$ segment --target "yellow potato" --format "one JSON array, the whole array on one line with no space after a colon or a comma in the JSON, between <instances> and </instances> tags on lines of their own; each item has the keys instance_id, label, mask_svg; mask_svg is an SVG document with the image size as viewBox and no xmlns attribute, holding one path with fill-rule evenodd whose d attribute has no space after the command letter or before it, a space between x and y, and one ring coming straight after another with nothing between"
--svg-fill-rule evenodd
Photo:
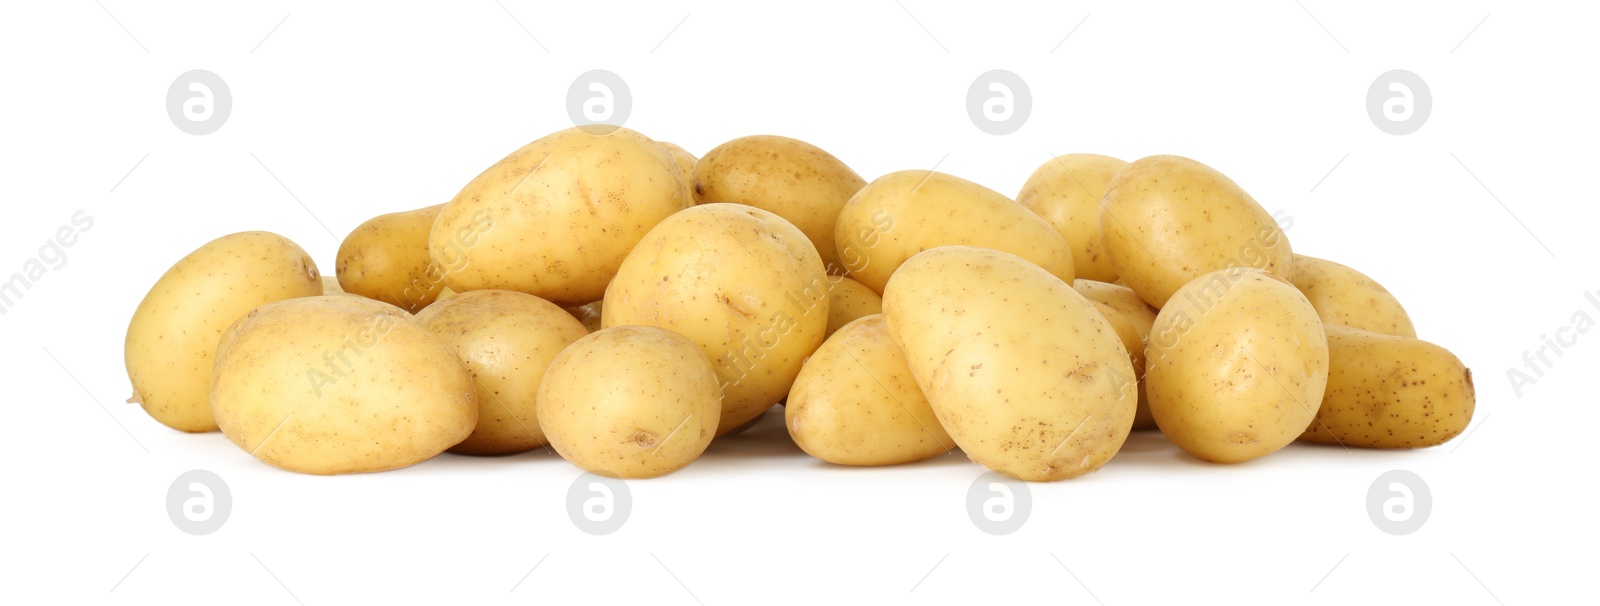
<instances>
[{"instance_id":1,"label":"yellow potato","mask_svg":"<svg viewBox=\"0 0 1600 606\"><path fill-rule=\"evenodd\" d=\"M324 296L294 299L260 306L235 323L218 352L211 394L212 409L224 434L236 445L266 463L287 470L315 474L361 473L404 467L431 458L467 438L476 424L478 408L472 376L450 347L413 321L404 310L378 301L340 296Z\"/></svg>"},{"instance_id":2,"label":"yellow potato","mask_svg":"<svg viewBox=\"0 0 1600 606\"><path fill-rule=\"evenodd\" d=\"M1114 329L1088 300L1035 264L1009 253L969 246L947 246L928 250L909 259L890 280L884 296L884 313L892 339L903 350L910 369L942 425L972 460L996 472L1029 481L1060 480L1095 471L1114 456L1130 433L1138 396L1125 382L1135 374L1129 356Z\"/></svg>"},{"instance_id":3,"label":"yellow potato","mask_svg":"<svg viewBox=\"0 0 1600 606\"><path fill-rule=\"evenodd\" d=\"M444 204L410 211L381 215L365 222L352 231L340 245L336 265L336 274L343 291L388 303L416 313L436 300L444 281L443 268L431 261L428 245L430 231Z\"/></svg>"},{"instance_id":4,"label":"yellow potato","mask_svg":"<svg viewBox=\"0 0 1600 606\"><path fill-rule=\"evenodd\" d=\"M1150 414L1142 378L1145 371L1144 343L1133 323L1120 312L1109 305L1090 299L1091 304L1096 308L1112 327L1128 354L1134 371L1132 375L1118 379L1124 388L1135 390L1137 397L1137 404L1132 429L1137 430L1154 428L1154 420Z\"/></svg>"},{"instance_id":5,"label":"yellow potato","mask_svg":"<svg viewBox=\"0 0 1600 606\"><path fill-rule=\"evenodd\" d=\"M431 305L418 314L415 321L452 347L474 377L479 408L477 426L468 438L450 449L451 452L476 455L510 454L538 448L548 443L536 417L536 395L545 370L557 353L589 332L579 322L556 305L524 293L501 290L477 290Z\"/></svg>"},{"instance_id":6,"label":"yellow potato","mask_svg":"<svg viewBox=\"0 0 1600 606\"><path fill-rule=\"evenodd\" d=\"M787 137L761 135L738 138L718 146L696 162L693 174L693 190L698 202L723 202L744 204L769 211L792 223L804 233L816 249L831 274L841 275L843 271L835 246L835 226L841 207L867 183L839 159L818 147Z\"/></svg>"},{"instance_id":7,"label":"yellow potato","mask_svg":"<svg viewBox=\"0 0 1600 606\"><path fill-rule=\"evenodd\" d=\"M804 451L817 458L834 464L871 466L900 464L924 460L949 452L954 446L911 374L902 351L891 341L882 315L869 315L846 325L813 353L794 383L784 409L789 434Z\"/></svg>"},{"instance_id":8,"label":"yellow potato","mask_svg":"<svg viewBox=\"0 0 1600 606\"><path fill-rule=\"evenodd\" d=\"M342 287L338 282L335 276L322 275L320 279L323 287L321 295L349 295L350 293L345 292ZM353 296L360 296L358 295L350 295Z\"/></svg>"},{"instance_id":9,"label":"yellow potato","mask_svg":"<svg viewBox=\"0 0 1600 606\"><path fill-rule=\"evenodd\" d=\"M1247 268L1230 268L1205 274L1178 290L1159 314L1148 339L1146 355L1146 386L1150 409L1159 428L1179 447L1200 459L1222 463L1243 462L1273 453L1293 441L1311 423L1329 380L1329 344L1315 310L1295 288L1265 271Z\"/></svg>"},{"instance_id":10,"label":"yellow potato","mask_svg":"<svg viewBox=\"0 0 1600 606\"><path fill-rule=\"evenodd\" d=\"M202 246L176 263L157 281L135 310L125 340L125 363L134 392L130 402L138 403L156 420L172 428L189 432L204 432L218 429L208 399L216 348L224 331L237 319L259 305L275 301L322 294L322 282L316 265L300 246L274 233L244 232L225 236Z\"/></svg>"},{"instance_id":11,"label":"yellow potato","mask_svg":"<svg viewBox=\"0 0 1600 606\"><path fill-rule=\"evenodd\" d=\"M618 478L644 478L660 476L680 469L702 454L715 434L721 410L717 376L708 358L693 341L670 331L650 326L623 326L604 329L584 336L559 353L551 363L538 392L538 418L554 448L563 458L590 472Z\"/></svg>"},{"instance_id":12,"label":"yellow potato","mask_svg":"<svg viewBox=\"0 0 1600 606\"><path fill-rule=\"evenodd\" d=\"M1073 282L1074 289L1086 298L1114 309L1137 332L1138 340L1136 367L1139 393L1139 403L1133 426L1133 430L1148 430L1157 428L1149 409L1145 385L1144 346L1156 318L1156 311L1152 309L1130 289L1124 286L1089 280L1078 279ZM1134 347L1128 340L1124 339L1125 347ZM1119 336L1123 335L1119 327Z\"/></svg>"},{"instance_id":13,"label":"yellow potato","mask_svg":"<svg viewBox=\"0 0 1600 606\"><path fill-rule=\"evenodd\" d=\"M691 206L694 201L671 156L658 143L624 127L603 135L573 127L541 138L510 154L475 178L442 211L430 234L429 249L433 260L444 272L446 285L458 292L493 288L522 291L561 305L578 305L600 299L623 259L651 228L674 212Z\"/></svg>"},{"instance_id":14,"label":"yellow potato","mask_svg":"<svg viewBox=\"0 0 1600 606\"><path fill-rule=\"evenodd\" d=\"M659 141L658 143L672 158L675 162L685 182L688 183L692 177L693 172L693 168L697 161L696 157L680 146L669 142Z\"/></svg>"},{"instance_id":15,"label":"yellow potato","mask_svg":"<svg viewBox=\"0 0 1600 606\"><path fill-rule=\"evenodd\" d=\"M1063 236L1037 215L999 193L958 177L930 171L913 170L891 173L872 182L854 196L839 214L836 232L836 246L850 276L880 294L896 269L920 251L946 245L967 245L984 247L1015 254L1037 265L1068 284L1075 278L1072 252Z\"/></svg>"},{"instance_id":16,"label":"yellow potato","mask_svg":"<svg viewBox=\"0 0 1600 606\"><path fill-rule=\"evenodd\" d=\"M1326 328L1330 357L1328 387L1317 415L1300 439L1307 442L1338 443L1352 447L1399 449L1427 447L1442 444L1465 431L1475 411L1475 390L1470 370L1448 350L1426 341L1330 324Z\"/></svg>"},{"instance_id":17,"label":"yellow potato","mask_svg":"<svg viewBox=\"0 0 1600 606\"><path fill-rule=\"evenodd\" d=\"M1413 338L1417 336L1411 319L1398 300L1380 284L1358 271L1335 262L1297 254L1290 280L1307 297L1324 323L1344 326L1386 334Z\"/></svg>"},{"instance_id":18,"label":"yellow potato","mask_svg":"<svg viewBox=\"0 0 1600 606\"><path fill-rule=\"evenodd\" d=\"M567 312L580 322L589 333L601 329L603 322L603 299L580 306L564 308Z\"/></svg>"},{"instance_id":19,"label":"yellow potato","mask_svg":"<svg viewBox=\"0 0 1600 606\"><path fill-rule=\"evenodd\" d=\"M440 290L434 302L445 300L456 296L458 293L447 286L443 286Z\"/></svg>"},{"instance_id":20,"label":"yellow potato","mask_svg":"<svg viewBox=\"0 0 1600 606\"><path fill-rule=\"evenodd\" d=\"M829 319L826 334L831 335L847 324L857 319L882 312L882 299L877 293L849 277L841 276L830 276L830 294Z\"/></svg>"},{"instance_id":21,"label":"yellow potato","mask_svg":"<svg viewBox=\"0 0 1600 606\"><path fill-rule=\"evenodd\" d=\"M1015 200L1045 219L1063 235L1071 248L1077 277L1104 282L1115 281L1118 275L1103 247L1100 224L1100 205L1107 188L1115 174L1130 165L1126 161L1096 154L1068 154L1053 158L1040 166L1027 180Z\"/></svg>"},{"instance_id":22,"label":"yellow potato","mask_svg":"<svg viewBox=\"0 0 1600 606\"><path fill-rule=\"evenodd\" d=\"M1199 162L1178 156L1152 156L1138 160L1114 177L1104 197L1100 218L1104 246L1119 277L1153 307L1160 308L1179 289L1202 274L1230 267L1253 267L1285 275L1293 268L1293 254L1287 237L1275 221L1249 194L1220 172Z\"/></svg>"},{"instance_id":23,"label":"yellow potato","mask_svg":"<svg viewBox=\"0 0 1600 606\"><path fill-rule=\"evenodd\" d=\"M762 414L787 394L803 362L824 340L829 314L829 282L820 259L802 232L773 213L743 205L711 203L684 210L661 223L630 253L606 293L602 326L649 325L668 329L690 338L711 358L723 387L723 411L718 433L725 433Z\"/></svg>"}]
</instances>

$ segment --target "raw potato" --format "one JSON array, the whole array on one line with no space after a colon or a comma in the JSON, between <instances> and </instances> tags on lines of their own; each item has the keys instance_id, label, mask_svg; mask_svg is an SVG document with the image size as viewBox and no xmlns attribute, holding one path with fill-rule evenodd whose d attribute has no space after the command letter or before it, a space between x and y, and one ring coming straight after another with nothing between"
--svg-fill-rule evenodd
<instances>
[{"instance_id":1,"label":"raw potato","mask_svg":"<svg viewBox=\"0 0 1600 606\"><path fill-rule=\"evenodd\" d=\"M1037 265L1069 285L1074 278L1074 264L1071 250L1061 234L1043 219L1003 195L975 183L946 174L922 170L894 172L873 181L854 196L839 214L835 237L839 255L851 277L881 294L894 271L916 253L942 245L967 245L984 247L1015 254Z\"/></svg>"},{"instance_id":2,"label":"raw potato","mask_svg":"<svg viewBox=\"0 0 1600 606\"><path fill-rule=\"evenodd\" d=\"M1386 334L1413 338L1417 336L1411 319L1398 300L1384 287L1359 271L1331 261L1297 254L1290 280L1307 297L1324 323L1344 326Z\"/></svg>"},{"instance_id":3,"label":"raw potato","mask_svg":"<svg viewBox=\"0 0 1600 606\"><path fill-rule=\"evenodd\" d=\"M455 453L478 455L510 454L538 448L549 443L536 418L536 396L542 377L551 360L564 348L590 332L563 309L529 294L502 290L481 290L468 292L428 307L416 316L416 321L454 349L474 377L479 410L476 428L469 437L449 450Z\"/></svg>"},{"instance_id":4,"label":"raw potato","mask_svg":"<svg viewBox=\"0 0 1600 606\"><path fill-rule=\"evenodd\" d=\"M573 127L541 138L510 154L475 178L443 209L431 232L429 247L433 261L443 269L446 285L458 292L494 288L525 292L561 305L579 305L600 299L623 259L651 228L674 212L691 206L694 201L671 156L659 144L638 133L622 127L602 136Z\"/></svg>"},{"instance_id":5,"label":"raw potato","mask_svg":"<svg viewBox=\"0 0 1600 606\"><path fill-rule=\"evenodd\" d=\"M415 314L436 300L443 285L443 268L431 261L428 246L430 230L445 205L440 204L416 210L381 215L365 222L352 231L339 247L336 264L336 274L343 291L392 304Z\"/></svg>"},{"instance_id":6,"label":"raw potato","mask_svg":"<svg viewBox=\"0 0 1600 606\"><path fill-rule=\"evenodd\" d=\"M603 326L648 325L669 329L693 340L712 360L724 389L722 420L717 433L725 433L760 415L787 394L804 360L823 342L829 316L829 283L820 258L802 232L773 213L743 205L711 203L679 212L657 226L628 256L605 294Z\"/></svg>"},{"instance_id":7,"label":"raw potato","mask_svg":"<svg viewBox=\"0 0 1600 606\"><path fill-rule=\"evenodd\" d=\"M697 161L696 157L680 146L669 142L661 141L658 143L672 158L678 167L683 179L687 184L692 178L693 168Z\"/></svg>"},{"instance_id":8,"label":"raw potato","mask_svg":"<svg viewBox=\"0 0 1600 606\"><path fill-rule=\"evenodd\" d=\"M224 434L239 447L274 467L310 474L358 473L401 468L431 458L467 438L476 424L478 408L472 375L452 350L398 308L376 301L340 296L324 296L288 300L261 306L237 321L218 353L211 395L212 409Z\"/></svg>"},{"instance_id":9,"label":"raw potato","mask_svg":"<svg viewBox=\"0 0 1600 606\"><path fill-rule=\"evenodd\" d=\"M208 400L218 339L233 322L258 306L270 302L322 294L322 281L315 263L298 245L279 235L258 231L232 234L208 243L178 261L155 283L136 309L125 337L125 363L134 392L131 402L139 403L154 419L172 428L189 432L215 431L218 427Z\"/></svg>"},{"instance_id":10,"label":"raw potato","mask_svg":"<svg viewBox=\"0 0 1600 606\"><path fill-rule=\"evenodd\" d=\"M807 454L834 464L871 466L899 464L925 460L948 452L955 446L948 433L943 429L912 375L901 350L891 341L883 315L869 315L846 325L821 345L802 369L791 390L784 411L790 436Z\"/></svg>"},{"instance_id":11,"label":"raw potato","mask_svg":"<svg viewBox=\"0 0 1600 606\"><path fill-rule=\"evenodd\" d=\"M458 293L447 286L442 287L435 300L435 302L445 300L456 296Z\"/></svg>"},{"instance_id":12,"label":"raw potato","mask_svg":"<svg viewBox=\"0 0 1600 606\"><path fill-rule=\"evenodd\" d=\"M1149 404L1156 423L1171 441L1197 458L1228 464L1254 459L1279 450L1301 434L1314 417L1329 380L1329 347L1322 325L1310 303L1295 288L1263 270L1232 267L1203 275L1180 289L1159 314L1149 338L1146 355L1146 385Z\"/></svg>"},{"instance_id":13,"label":"raw potato","mask_svg":"<svg viewBox=\"0 0 1600 606\"><path fill-rule=\"evenodd\" d=\"M942 425L972 460L999 473L1029 481L1060 480L1094 471L1111 459L1127 439L1136 409L1136 390L1124 388L1126 379L1135 375L1129 356L1113 328L1089 301L1046 271L1020 257L988 248L946 245L911 257L890 280L884 296L884 311L891 337L904 353L910 369Z\"/></svg>"},{"instance_id":14,"label":"raw potato","mask_svg":"<svg viewBox=\"0 0 1600 606\"><path fill-rule=\"evenodd\" d=\"M787 137L760 135L734 139L711 150L694 165L693 190L698 202L723 202L744 204L769 211L792 223L808 237L831 274L844 274L835 245L835 225L841 208L867 182L836 157L813 145Z\"/></svg>"},{"instance_id":15,"label":"raw potato","mask_svg":"<svg viewBox=\"0 0 1600 606\"><path fill-rule=\"evenodd\" d=\"M828 327L825 334L831 335L847 324L857 319L882 312L882 299L878 294L855 280L842 276L830 276L831 285Z\"/></svg>"},{"instance_id":16,"label":"raw potato","mask_svg":"<svg viewBox=\"0 0 1600 606\"><path fill-rule=\"evenodd\" d=\"M1124 388L1136 390L1138 398L1132 429L1140 430L1154 427L1154 421L1149 412L1143 379L1145 371L1145 356L1144 343L1139 331L1130 320L1119 311L1107 304L1090 299L1090 303L1096 308L1112 327L1128 354L1134 371L1132 375L1120 378L1120 383Z\"/></svg>"},{"instance_id":17,"label":"raw potato","mask_svg":"<svg viewBox=\"0 0 1600 606\"><path fill-rule=\"evenodd\" d=\"M1073 282L1074 289L1089 300L1103 304L1115 310L1137 331L1139 342L1137 360L1135 364L1138 375L1139 403L1133 426L1133 430L1148 430L1157 428L1149 409L1145 385L1144 346L1157 315L1137 294L1125 286L1089 280L1079 279ZM1124 347L1132 347L1125 339Z\"/></svg>"},{"instance_id":18,"label":"raw potato","mask_svg":"<svg viewBox=\"0 0 1600 606\"><path fill-rule=\"evenodd\" d=\"M601 329L603 322L603 300L579 306L564 308L567 312L580 322L588 332L594 332Z\"/></svg>"},{"instance_id":19,"label":"raw potato","mask_svg":"<svg viewBox=\"0 0 1600 606\"><path fill-rule=\"evenodd\" d=\"M1056 157L1044 163L1030 176L1017 196L1016 202L1041 216L1062 234L1071 248L1077 277L1104 282L1115 281L1118 275L1103 247L1100 223L1101 201L1112 178L1130 163L1119 159L1095 154L1068 154Z\"/></svg>"},{"instance_id":20,"label":"raw potato","mask_svg":"<svg viewBox=\"0 0 1600 606\"><path fill-rule=\"evenodd\" d=\"M1106 192L1100 218L1104 246L1119 277L1148 303L1159 309L1180 288L1201 275L1228 267L1254 267L1289 276L1294 260L1289 241L1277 223L1249 194L1220 172L1199 162L1178 156L1152 156L1138 160L1116 175Z\"/></svg>"},{"instance_id":21,"label":"raw potato","mask_svg":"<svg viewBox=\"0 0 1600 606\"><path fill-rule=\"evenodd\" d=\"M326 275L322 275L320 279L323 287L321 294L326 295L341 295L358 296L345 292L335 276Z\"/></svg>"},{"instance_id":22,"label":"raw potato","mask_svg":"<svg viewBox=\"0 0 1600 606\"><path fill-rule=\"evenodd\" d=\"M620 326L586 335L559 353L549 367L538 393L538 417L554 449L565 459L591 473L621 478L646 478L664 475L686 466L704 452L715 434L721 409L717 376L708 358L693 341L670 331L650 326Z\"/></svg>"},{"instance_id":23,"label":"raw potato","mask_svg":"<svg viewBox=\"0 0 1600 606\"><path fill-rule=\"evenodd\" d=\"M1467 428L1475 409L1475 390L1470 370L1455 356L1440 346L1413 338L1389 335L1331 324L1326 326L1330 358L1328 386L1316 419L1299 439L1307 442L1337 443L1352 447L1403 449L1435 446L1456 437Z\"/></svg>"}]
</instances>

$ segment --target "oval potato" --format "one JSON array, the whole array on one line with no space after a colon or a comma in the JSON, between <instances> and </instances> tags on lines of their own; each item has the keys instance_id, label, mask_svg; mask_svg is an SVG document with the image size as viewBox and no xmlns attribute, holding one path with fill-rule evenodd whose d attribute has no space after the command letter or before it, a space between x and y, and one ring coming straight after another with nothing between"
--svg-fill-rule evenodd
<instances>
[{"instance_id":1,"label":"oval potato","mask_svg":"<svg viewBox=\"0 0 1600 606\"><path fill-rule=\"evenodd\" d=\"M1396 449L1421 448L1441 444L1461 434L1468 426L1475 410L1475 391L1470 369L1444 347L1416 339L1330 324L1326 328L1330 357L1328 386L1317 415L1300 439L1307 442L1336 443L1353 447Z\"/></svg>"},{"instance_id":2,"label":"oval potato","mask_svg":"<svg viewBox=\"0 0 1600 606\"><path fill-rule=\"evenodd\" d=\"M829 319L826 334L831 335L848 323L864 317L882 312L882 299L877 293L849 277L841 276L830 276L830 294Z\"/></svg>"},{"instance_id":3,"label":"oval potato","mask_svg":"<svg viewBox=\"0 0 1600 606\"><path fill-rule=\"evenodd\" d=\"M1125 286L1090 280L1078 279L1073 284L1075 290L1091 301L1102 304L1116 311L1138 333L1138 353L1134 362L1137 373L1139 400L1133 430L1148 430L1157 428L1150 412L1145 385L1144 345L1156 318L1156 312L1135 293ZM1134 347L1128 340L1124 339L1124 347Z\"/></svg>"},{"instance_id":4,"label":"oval potato","mask_svg":"<svg viewBox=\"0 0 1600 606\"><path fill-rule=\"evenodd\" d=\"M1358 271L1334 262L1297 254L1290 280L1306 297L1317 311L1324 323L1338 325L1392 335L1415 338L1416 334L1412 321L1398 300L1380 284Z\"/></svg>"},{"instance_id":5,"label":"oval potato","mask_svg":"<svg viewBox=\"0 0 1600 606\"><path fill-rule=\"evenodd\" d=\"M444 204L415 210L381 215L365 222L352 231L340 245L336 262L336 274L343 291L395 305L415 314L437 299L444 280L442 269L431 261L428 245L430 231Z\"/></svg>"},{"instance_id":6,"label":"oval potato","mask_svg":"<svg viewBox=\"0 0 1600 606\"><path fill-rule=\"evenodd\" d=\"M658 143L672 158L678 167L681 175L685 182L689 183L693 173L693 168L697 161L697 158L682 147L670 142L660 141Z\"/></svg>"},{"instance_id":7,"label":"oval potato","mask_svg":"<svg viewBox=\"0 0 1600 606\"><path fill-rule=\"evenodd\" d=\"M1103 247L1100 223L1100 204L1112 178L1130 163L1119 159L1095 154L1068 154L1053 158L1040 166L1027 180L1017 196L1017 203L1041 216L1061 233L1071 248L1077 277L1104 282L1114 281L1119 277Z\"/></svg>"}]
</instances>

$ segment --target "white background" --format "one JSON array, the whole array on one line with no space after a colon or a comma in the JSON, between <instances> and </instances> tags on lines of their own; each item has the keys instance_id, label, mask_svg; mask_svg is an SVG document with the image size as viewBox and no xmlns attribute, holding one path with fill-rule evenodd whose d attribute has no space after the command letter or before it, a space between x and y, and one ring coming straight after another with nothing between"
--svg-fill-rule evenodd
<instances>
[{"instance_id":1,"label":"white background","mask_svg":"<svg viewBox=\"0 0 1600 606\"><path fill-rule=\"evenodd\" d=\"M919 0L822 3L653 2L630 6L487 0L432 7L374 3L256 2L247 7L73 0L0 6L1 166L0 280L20 270L78 209L95 220L67 256L0 317L8 405L0 433L5 485L0 592L5 602L340 604L377 602L690 604L912 602L1131 604L1164 602L1546 604L1588 595L1595 565L1591 435L1600 334L1584 334L1519 398L1505 374L1581 311L1600 319L1582 294L1600 289L1593 172L1597 162L1594 9L1585 3L1340 3L1323 0L1243 2L1204 8L1186 3L936 3ZM668 478L631 482L633 514L618 533L593 538L568 521L564 499L578 469L544 451L492 460L446 455L404 471L317 478L267 468L219 436L175 433L128 404L121 340L136 302L171 263L209 239L239 230L268 229L298 241L330 272L339 238L371 215L444 202L478 172L520 145L570 124L564 102L574 76L597 67L621 74L634 95L629 127L700 153L736 136L769 132L801 138L831 151L869 179L893 170L935 167L1012 195L1051 153L1186 154L1227 172L1270 210L1290 213L1294 250L1359 267L1404 300L1422 336L1452 349L1477 373L1478 414L1465 438L1415 453L1298 446L1234 467L1202 464L1153 434L1138 435L1098 474L1030 488L1034 512L1017 534L984 535L966 515L967 489L982 470L957 454L902 468L850 469L813 461L788 442L779 413L751 433L717 442L703 459ZM977 74L1000 67L1023 76L1035 102L1027 125L1010 136L985 135L967 118L965 92ZM214 470L232 487L233 512L217 533L198 537L178 532L165 511L166 490L180 472ZM219 73L235 98L228 123L206 137L181 133L166 114L165 95L175 76L195 68ZM1387 469L1413 470L1432 488L1433 512L1418 533L1396 537L1378 531L1365 509L1368 486ZM1379 132L1364 107L1368 85L1391 68L1421 74L1435 98L1427 124L1407 137Z\"/></svg>"}]
</instances>

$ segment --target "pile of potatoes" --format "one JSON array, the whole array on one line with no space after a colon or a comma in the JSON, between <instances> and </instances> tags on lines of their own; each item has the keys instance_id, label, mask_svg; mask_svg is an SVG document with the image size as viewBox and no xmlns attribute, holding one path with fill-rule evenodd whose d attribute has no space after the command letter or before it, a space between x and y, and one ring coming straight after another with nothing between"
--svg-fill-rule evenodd
<instances>
[{"instance_id":1,"label":"pile of potatoes","mask_svg":"<svg viewBox=\"0 0 1600 606\"><path fill-rule=\"evenodd\" d=\"M700 157L624 128L605 133L574 127L531 142L482 172L446 204L376 217L357 227L340 246L331 280L297 244L272 233L248 232L219 237L180 260L157 281L133 314L124 350L134 398L155 420L185 432L218 431L262 462L314 475L365 472L405 467L441 454L501 455L548 447L585 471L628 479L664 475L690 464L720 435L741 430L781 403L790 437L808 454L833 464L874 466L916 462L960 450L995 472L1030 481L1060 480L1092 472L1113 459L1132 431L1158 430L1185 451L1203 460L1232 464L1268 455L1296 440L1368 448L1416 448L1442 444L1468 427L1475 399L1470 372L1451 352L1417 338L1408 314L1387 290L1353 268L1295 253L1279 223L1228 176L1189 158L1155 155L1131 163L1086 153L1053 158L1031 176L1015 199L959 177L925 170L894 172L869 182L824 149L781 136L750 136L728 142Z\"/></svg>"}]
</instances>

